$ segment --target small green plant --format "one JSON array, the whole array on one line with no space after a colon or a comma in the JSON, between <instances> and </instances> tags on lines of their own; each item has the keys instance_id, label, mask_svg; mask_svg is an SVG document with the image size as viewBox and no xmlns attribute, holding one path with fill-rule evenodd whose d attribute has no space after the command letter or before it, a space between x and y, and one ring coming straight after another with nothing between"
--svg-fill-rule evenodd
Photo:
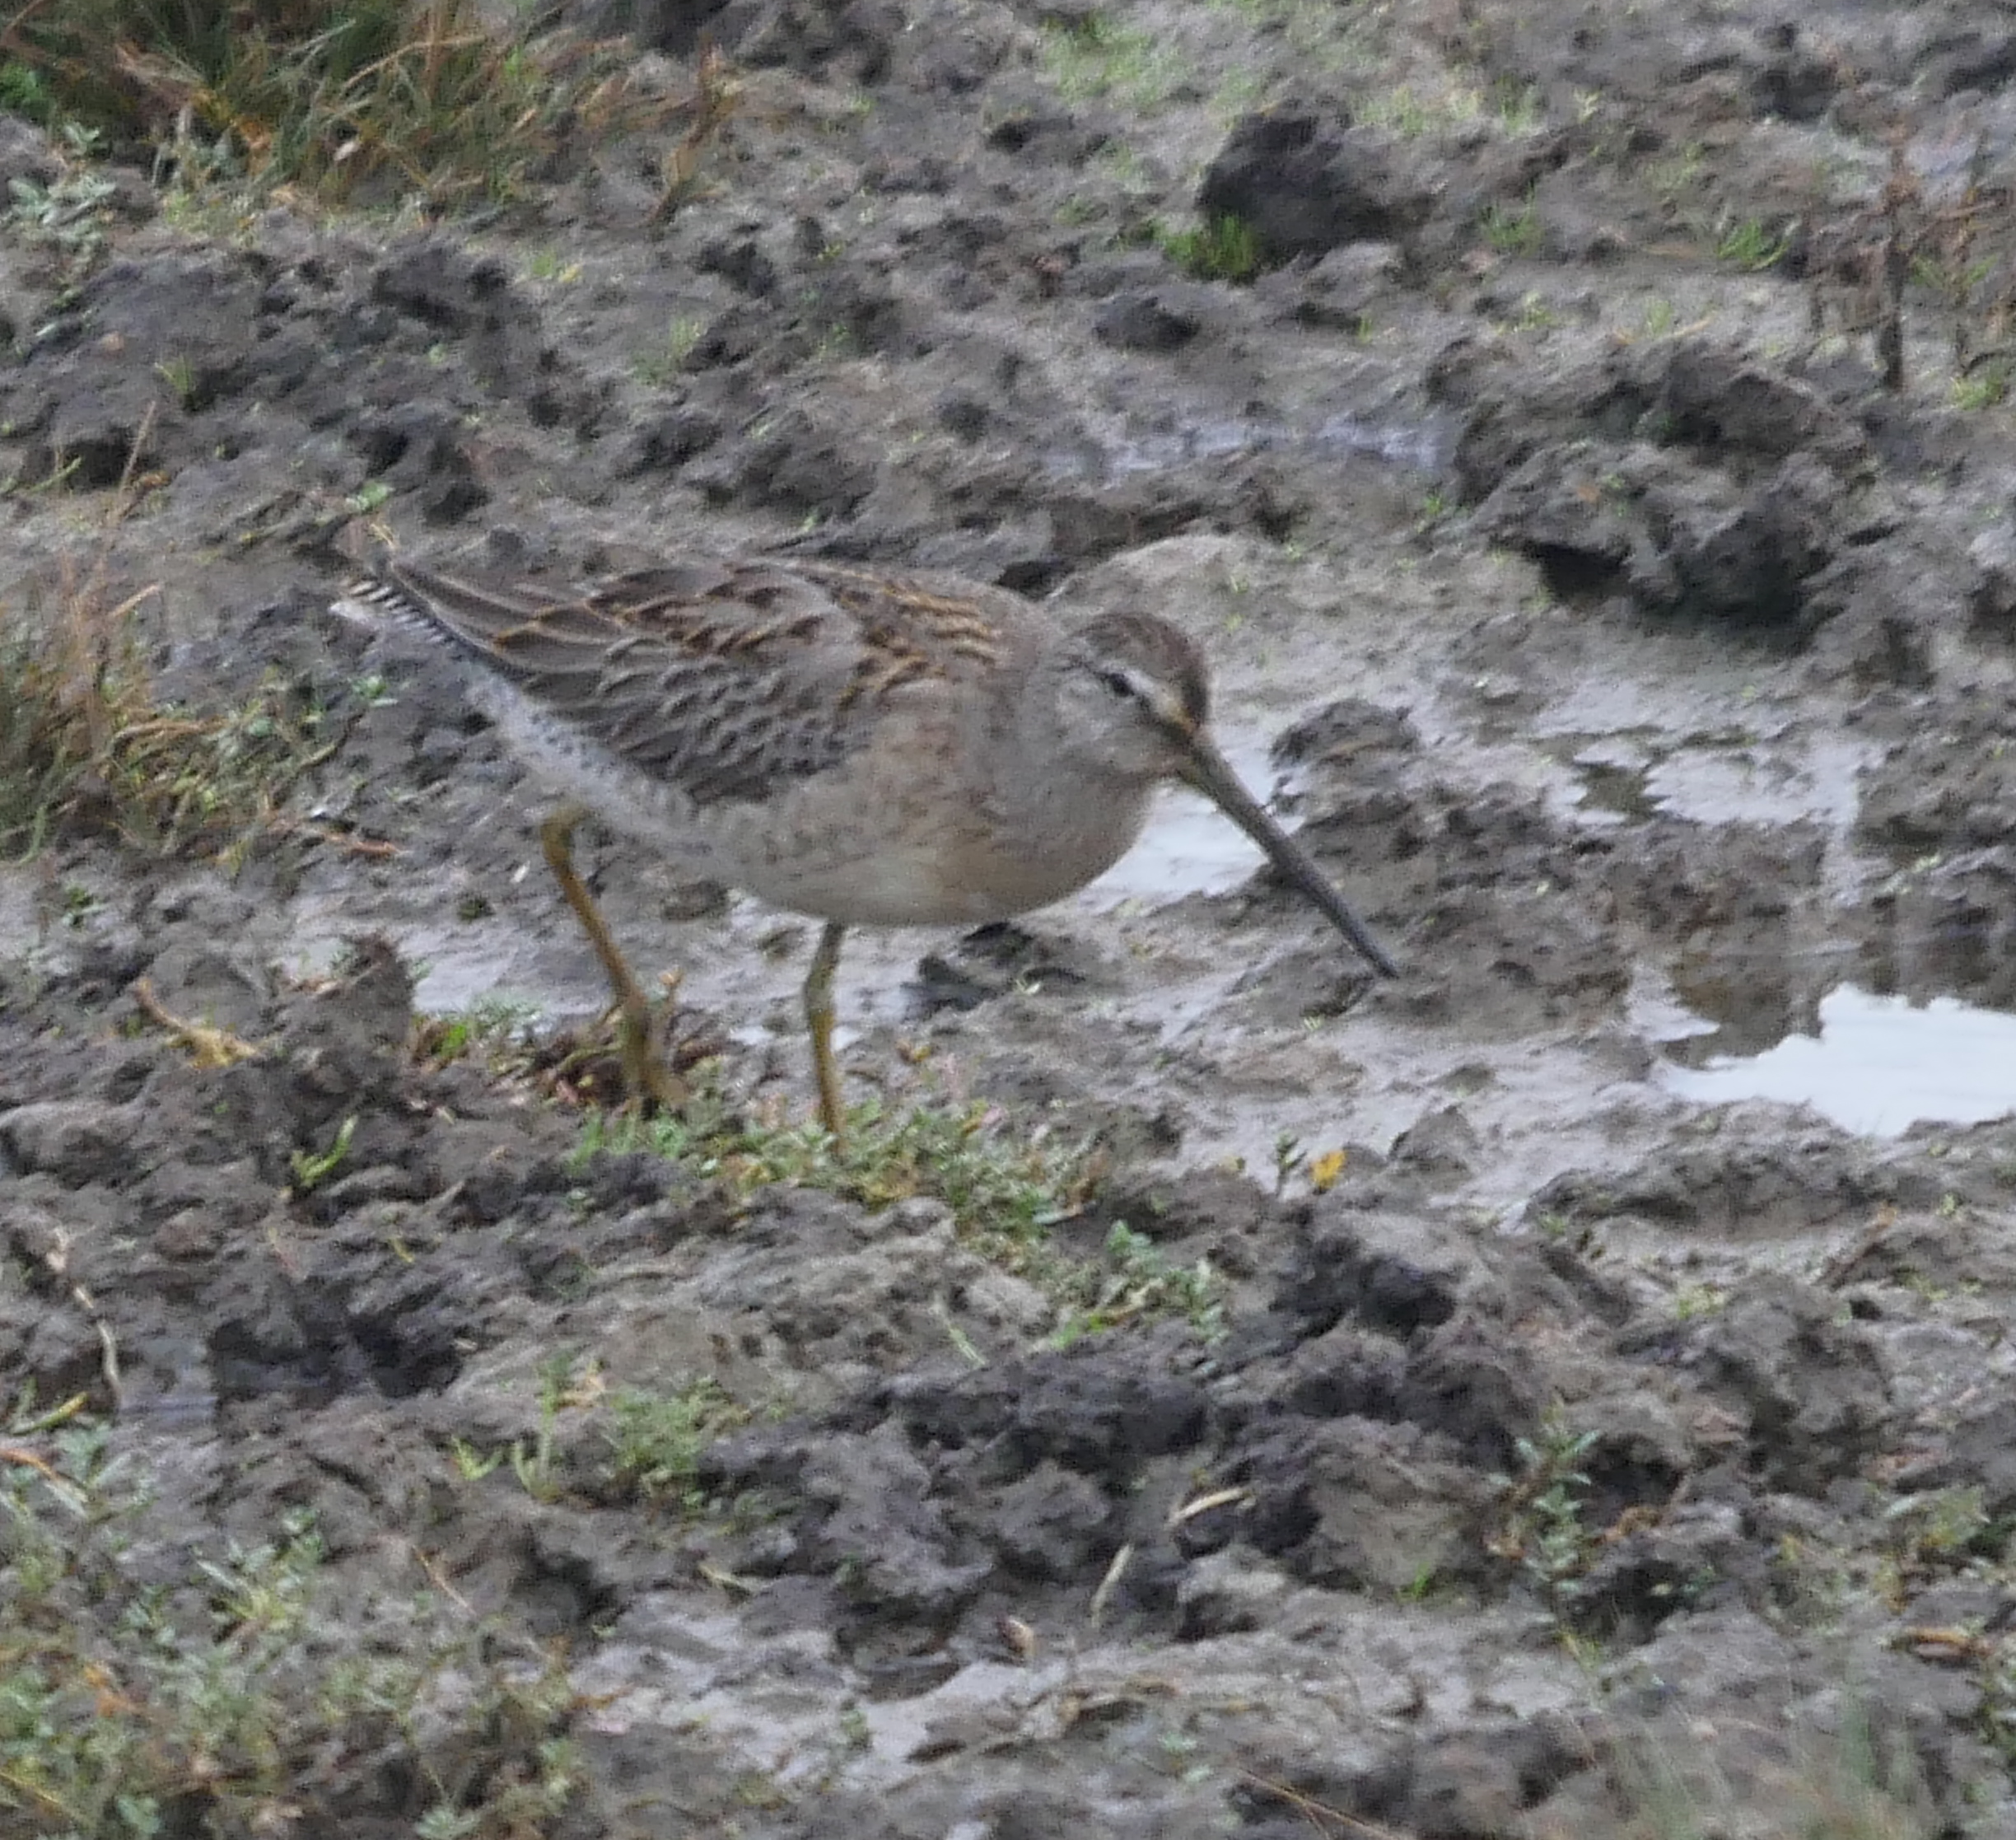
<instances>
[{"instance_id":1,"label":"small green plant","mask_svg":"<svg viewBox=\"0 0 2016 1840\"><path fill-rule=\"evenodd\" d=\"M54 250L63 266L67 284L80 283L104 254L112 199L117 195L117 185L91 164L100 152L99 133L77 123L67 123L60 138L63 163L58 175L45 185L26 177L12 178L7 182L12 201L7 212L7 226L21 241Z\"/></svg>"},{"instance_id":2,"label":"small green plant","mask_svg":"<svg viewBox=\"0 0 2016 1840\"><path fill-rule=\"evenodd\" d=\"M441 1067L474 1054L482 1053L493 1072L511 1072L525 1063L531 1030L541 1013L536 1002L495 994L478 1000L463 1011L420 1017L415 1031L414 1050L418 1059ZM458 918L478 919L489 912L488 904L479 896L471 896L458 909ZM465 913L463 908L471 901L480 904Z\"/></svg>"},{"instance_id":3,"label":"small green plant","mask_svg":"<svg viewBox=\"0 0 2016 1840\"><path fill-rule=\"evenodd\" d=\"M348 1158L357 1121L354 1115L343 1118L326 1151L294 1151L290 1160L295 1193L301 1194L310 1193L330 1177Z\"/></svg>"},{"instance_id":4,"label":"small green plant","mask_svg":"<svg viewBox=\"0 0 2016 1840\"><path fill-rule=\"evenodd\" d=\"M1510 257L1529 258L1538 255L1542 249L1544 232L1535 199L1530 194L1517 207L1496 200L1485 207L1479 222L1486 242L1494 251Z\"/></svg>"},{"instance_id":5,"label":"small green plant","mask_svg":"<svg viewBox=\"0 0 2016 1840\"><path fill-rule=\"evenodd\" d=\"M845 1145L838 1148L818 1123L786 1124L763 1115L731 1114L718 1090L702 1082L681 1116L650 1119L591 1114L574 1158L581 1168L599 1153L650 1151L744 1196L777 1184L840 1193L873 1209L922 1196L945 1203L964 1244L1010 1269L1034 1276L1051 1261L1047 1229L1081 1209L1095 1186L1102 1165L1088 1145L1054 1137L1045 1129L1018 1139L984 1105L922 1105L890 1114L873 1100L851 1111Z\"/></svg>"},{"instance_id":6,"label":"small green plant","mask_svg":"<svg viewBox=\"0 0 2016 1840\"><path fill-rule=\"evenodd\" d=\"M459 1479L471 1484L483 1480L500 1466L507 1453L500 1448L486 1453L458 1436L450 1441L450 1453Z\"/></svg>"},{"instance_id":7,"label":"small green plant","mask_svg":"<svg viewBox=\"0 0 2016 1840\"><path fill-rule=\"evenodd\" d=\"M549 247L535 251L527 263L527 277L536 283L568 285L580 279L584 266L578 259L570 260L556 250Z\"/></svg>"},{"instance_id":8,"label":"small green plant","mask_svg":"<svg viewBox=\"0 0 2016 1840\"><path fill-rule=\"evenodd\" d=\"M1426 1561L1404 1585L1398 1587L1396 1595L1399 1601L1408 1604L1423 1604L1430 1600L1435 1590L1438 1574L1434 1562Z\"/></svg>"},{"instance_id":9,"label":"small green plant","mask_svg":"<svg viewBox=\"0 0 2016 1840\"><path fill-rule=\"evenodd\" d=\"M1107 1269L1086 1274L1090 1292L1068 1315L1050 1338L1050 1346L1061 1348L1141 1318L1172 1315L1183 1317L1206 1343L1215 1343L1225 1336L1223 1281L1205 1258L1188 1266L1176 1265L1153 1240L1118 1221L1110 1228L1104 1246Z\"/></svg>"},{"instance_id":10,"label":"small green plant","mask_svg":"<svg viewBox=\"0 0 2016 1840\"><path fill-rule=\"evenodd\" d=\"M1953 407L1964 412L1977 412L2000 405L2009 399L2013 374L2016 367L2007 357L2000 356L1990 360L1978 362L1953 381L1949 398Z\"/></svg>"},{"instance_id":11,"label":"small green plant","mask_svg":"<svg viewBox=\"0 0 2016 1840\"><path fill-rule=\"evenodd\" d=\"M1902 1585L1920 1586L1927 1576L1961 1567L1971 1558L1994 1557L2005 1545L2010 1529L1987 1513L1983 1490L1977 1485L1963 1485L1901 1498L1889 1506L1885 1515L1886 1530Z\"/></svg>"},{"instance_id":12,"label":"small green plant","mask_svg":"<svg viewBox=\"0 0 2016 1840\"><path fill-rule=\"evenodd\" d=\"M1672 1309L1677 1319L1682 1322L1692 1321L1719 1312L1726 1306L1727 1294L1720 1287L1706 1283L1691 1283L1682 1287L1674 1293Z\"/></svg>"},{"instance_id":13,"label":"small green plant","mask_svg":"<svg viewBox=\"0 0 2016 1840\"><path fill-rule=\"evenodd\" d=\"M45 126L50 125L56 111L54 100L48 84L39 72L12 58L0 60L0 110Z\"/></svg>"},{"instance_id":14,"label":"small green plant","mask_svg":"<svg viewBox=\"0 0 2016 1840\"><path fill-rule=\"evenodd\" d=\"M1161 229L1155 239L1165 254L1177 266L1199 279L1243 283L1252 280L1264 266L1263 251L1257 232L1248 222L1231 213L1211 216L1201 226L1179 230Z\"/></svg>"},{"instance_id":15,"label":"small green plant","mask_svg":"<svg viewBox=\"0 0 2016 1840\"><path fill-rule=\"evenodd\" d=\"M1640 316L1638 336L1650 339L1664 338L1672 333L1678 323L1678 311L1673 301L1660 296L1648 303Z\"/></svg>"},{"instance_id":16,"label":"small green plant","mask_svg":"<svg viewBox=\"0 0 2016 1840\"><path fill-rule=\"evenodd\" d=\"M1284 1196L1290 1180L1306 1165L1307 1156L1300 1139L1290 1132L1285 1130L1276 1133L1272 1150L1275 1194L1277 1199Z\"/></svg>"},{"instance_id":17,"label":"small green plant","mask_svg":"<svg viewBox=\"0 0 2016 1840\"><path fill-rule=\"evenodd\" d=\"M1584 1503L1591 1480L1579 1466L1598 1441L1595 1431L1575 1431L1558 1403L1545 1413L1538 1437L1518 1440L1515 1446L1521 1466L1520 1474L1506 1485L1507 1519L1489 1548L1496 1556L1515 1560L1539 1590L1545 1602L1557 1617L1562 1616L1576 1595L1596 1550L1594 1533L1584 1522Z\"/></svg>"},{"instance_id":18,"label":"small green plant","mask_svg":"<svg viewBox=\"0 0 2016 1840\"><path fill-rule=\"evenodd\" d=\"M1647 173L1654 191L1670 204L1697 194L1702 183L1706 167L1706 150L1702 142L1687 142L1677 153L1654 164Z\"/></svg>"},{"instance_id":19,"label":"small green plant","mask_svg":"<svg viewBox=\"0 0 2016 1840\"><path fill-rule=\"evenodd\" d=\"M624 1389L609 1400L610 1423L606 1433L616 1483L624 1492L654 1501L670 1497L693 1507L690 1491L700 1452L715 1438L746 1421L749 1415L712 1378L703 1376L669 1393Z\"/></svg>"},{"instance_id":20,"label":"small green plant","mask_svg":"<svg viewBox=\"0 0 2016 1840\"><path fill-rule=\"evenodd\" d=\"M640 381L654 387L665 387L675 381L704 334L704 323L698 318L682 316L672 320L662 343L633 360L633 371Z\"/></svg>"},{"instance_id":21,"label":"small green plant","mask_svg":"<svg viewBox=\"0 0 2016 1840\"><path fill-rule=\"evenodd\" d=\"M528 1495L539 1502L557 1501L562 1492L558 1469L558 1439L559 1416L563 1408L586 1404L599 1392L599 1373L590 1367L585 1379L576 1376L577 1357L570 1351L558 1351L539 1364L536 1427L532 1440L516 1439L509 1450L513 1473Z\"/></svg>"},{"instance_id":22,"label":"small green plant","mask_svg":"<svg viewBox=\"0 0 2016 1840\"><path fill-rule=\"evenodd\" d=\"M180 404L186 409L197 407L197 383L193 363L187 357L182 356L163 362L156 367L156 372L170 387Z\"/></svg>"},{"instance_id":23,"label":"small green plant","mask_svg":"<svg viewBox=\"0 0 2016 1840\"><path fill-rule=\"evenodd\" d=\"M1717 259L1752 273L1769 269L1782 258L1790 246L1790 232L1772 232L1759 219L1751 218L1725 225L1717 236L1715 248Z\"/></svg>"},{"instance_id":24,"label":"small green plant","mask_svg":"<svg viewBox=\"0 0 2016 1840\"><path fill-rule=\"evenodd\" d=\"M1536 133L1546 125L1545 100L1538 86L1506 76L1493 82L1489 96L1489 107L1505 133L1518 138Z\"/></svg>"}]
</instances>

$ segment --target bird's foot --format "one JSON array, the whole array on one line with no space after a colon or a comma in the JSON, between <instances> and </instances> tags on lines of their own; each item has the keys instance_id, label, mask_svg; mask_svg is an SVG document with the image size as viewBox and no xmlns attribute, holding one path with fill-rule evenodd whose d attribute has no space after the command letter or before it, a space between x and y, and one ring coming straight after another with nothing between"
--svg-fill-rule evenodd
<instances>
[{"instance_id":1,"label":"bird's foot","mask_svg":"<svg viewBox=\"0 0 2016 1840\"><path fill-rule=\"evenodd\" d=\"M619 1006L617 1014L618 1055L623 1078L626 1106L644 1114L670 1114L681 1111L693 1097L691 1086L668 1064L663 1045L669 1020L675 1012L680 974L674 971L660 974L660 999L655 1006Z\"/></svg>"}]
</instances>

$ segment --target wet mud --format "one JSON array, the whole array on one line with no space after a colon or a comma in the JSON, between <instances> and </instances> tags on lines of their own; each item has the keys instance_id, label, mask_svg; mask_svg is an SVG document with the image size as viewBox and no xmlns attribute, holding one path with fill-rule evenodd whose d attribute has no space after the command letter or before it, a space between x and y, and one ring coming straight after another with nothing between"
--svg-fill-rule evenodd
<instances>
[{"instance_id":1,"label":"wet mud","mask_svg":"<svg viewBox=\"0 0 2016 1840\"><path fill-rule=\"evenodd\" d=\"M653 225L644 148L614 145L489 221L413 226L268 210L221 236L138 198L103 265L68 292L33 246L0 247L16 355L0 373L10 609L54 606L86 546L135 592L161 694L203 708L279 683L332 745L227 863L72 828L0 875L0 1389L46 1405L81 1396L155 1488L142 1567L264 1542L305 1511L358 1628L430 1591L558 1666L579 1780L535 1831L577 1836L1516 1836L2013 1832L2016 1226L2016 582L2009 410L1954 390L1954 303L1920 278L1906 299L1906 384L1884 389L1851 262L1899 160L1925 203L1983 202L1971 259L2010 273L2016 44L1995 7L1671 8L1658 21L1567 4L1323 15L1298 7L747 6L706 17L747 87L707 186ZM950 568L1082 608L1152 607L1205 645L1226 747L1404 962L1380 985L1222 820L1172 796L1132 857L1076 899L1005 928L852 940L838 992L849 1096L961 1123L889 1180L720 1148L787 1137L811 1107L796 989L815 932L587 828L582 860L639 969L678 974L673 1045L726 1123L665 1148L595 1123L600 974L539 861L541 799L438 661L329 617L364 521L413 549L572 579L693 544ZM424 1730L377 1749L305 1758L279 1832L408 1833L450 1778ZM947 1170L978 1143L1054 1156L1040 1220L1004 1235ZM1203 210L1250 226L1258 272L1212 278L1159 232ZM689 8L600 19L674 68L698 43ZM649 1399L692 1411L657 1471L623 1442ZM25 129L0 154L30 174L54 157ZM1159 47L1150 82L1113 44Z\"/></svg>"}]
</instances>

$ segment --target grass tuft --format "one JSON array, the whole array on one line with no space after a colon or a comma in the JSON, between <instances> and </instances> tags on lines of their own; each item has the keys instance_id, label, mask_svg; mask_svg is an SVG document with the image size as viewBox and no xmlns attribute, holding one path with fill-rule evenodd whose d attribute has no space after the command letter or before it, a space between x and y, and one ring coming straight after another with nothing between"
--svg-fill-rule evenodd
<instances>
[{"instance_id":1,"label":"grass tuft","mask_svg":"<svg viewBox=\"0 0 2016 1840\"><path fill-rule=\"evenodd\" d=\"M1137 110L1155 110L1166 104L1178 88L1194 79L1194 71L1180 53L1163 37L1144 27L1126 25L1095 12L1074 22L1047 24L1043 28L1044 65L1052 82L1066 102L1079 103L1109 98Z\"/></svg>"},{"instance_id":2,"label":"grass tuft","mask_svg":"<svg viewBox=\"0 0 2016 1840\"><path fill-rule=\"evenodd\" d=\"M575 135L599 136L657 118L660 105L641 100L627 63L614 47L491 22L475 0L41 0L21 10L1 39L0 92L45 122L75 122L103 133L117 148L165 150L183 173L302 186L335 200L374 180L441 205L480 197L510 198Z\"/></svg>"},{"instance_id":3,"label":"grass tuft","mask_svg":"<svg viewBox=\"0 0 2016 1840\"><path fill-rule=\"evenodd\" d=\"M1045 1230L1083 1209L1102 1173L1102 1161L1088 1146L1059 1141L1040 1131L1023 1140L1008 1136L987 1108L922 1106L891 1114L873 1102L854 1109L841 1148L816 1123L789 1125L730 1112L717 1095L702 1091L683 1115L647 1120L590 1114L577 1155L583 1161L598 1152L653 1151L745 1197L771 1186L804 1187L838 1193L876 1209L919 1197L941 1200L951 1211L962 1241L982 1256L1018 1273L1037 1273L1049 1258Z\"/></svg>"},{"instance_id":4,"label":"grass tuft","mask_svg":"<svg viewBox=\"0 0 2016 1840\"><path fill-rule=\"evenodd\" d=\"M1478 220L1486 243L1496 254L1519 258L1531 258L1538 255L1544 242L1544 229L1536 203L1530 194L1517 206L1497 200L1487 204Z\"/></svg>"},{"instance_id":5,"label":"grass tuft","mask_svg":"<svg viewBox=\"0 0 2016 1840\"><path fill-rule=\"evenodd\" d=\"M1226 1284L1206 1259L1179 1265L1148 1237L1114 1222L1098 1256L1086 1257L1057 1246L1049 1230L1083 1213L1104 1175L1104 1158L1088 1142L1060 1139L1043 1129L1018 1137L986 1105L922 1105L890 1114L872 1102L852 1110L845 1146L838 1149L820 1125L777 1123L775 1116L734 1114L705 1083L707 1064L694 1067L701 1088L684 1116L641 1121L631 1115L591 1112L576 1156L582 1165L598 1153L657 1153L745 1199L771 1186L802 1187L840 1194L874 1210L917 1197L941 1200L952 1212L957 1239L969 1251L1034 1285L1057 1312L1048 1345L1059 1348L1126 1326L1174 1318L1184 1320L1206 1345L1224 1338ZM668 1403L632 1401L622 1436L636 1445L651 1428L682 1449L687 1421L718 1431L722 1399L676 1396ZM650 1493L672 1488L681 1471L632 1455L618 1458L618 1470Z\"/></svg>"},{"instance_id":6,"label":"grass tuft","mask_svg":"<svg viewBox=\"0 0 2016 1840\"><path fill-rule=\"evenodd\" d=\"M264 684L233 707L204 713L158 700L135 623L157 590L150 586L122 595L112 587L104 557L87 569L66 563L53 614L44 618L0 610L0 857L24 861L62 834L110 834L161 854L215 853L235 862L260 834L285 828L279 801L299 777L334 752L335 740L324 740L324 715L275 682Z\"/></svg>"},{"instance_id":7,"label":"grass tuft","mask_svg":"<svg viewBox=\"0 0 2016 1840\"><path fill-rule=\"evenodd\" d=\"M622 1389L609 1399L610 1423L605 1434L616 1484L624 1494L650 1501L670 1501L688 1510L698 1506L693 1487L701 1453L711 1442L747 1422L751 1415L710 1376L702 1376L671 1391Z\"/></svg>"},{"instance_id":8,"label":"grass tuft","mask_svg":"<svg viewBox=\"0 0 2016 1840\"><path fill-rule=\"evenodd\" d=\"M1213 215L1200 226L1183 230L1161 230L1156 241L1172 262L1197 279L1249 283L1265 266L1259 236L1252 225L1235 214Z\"/></svg>"},{"instance_id":9,"label":"grass tuft","mask_svg":"<svg viewBox=\"0 0 2016 1840\"><path fill-rule=\"evenodd\" d=\"M1227 1332L1225 1317L1225 1282L1206 1258L1188 1265L1178 1265L1151 1239L1116 1221L1104 1241L1104 1265L1087 1268L1080 1296L1049 1338L1051 1347L1061 1348L1132 1322L1167 1316L1181 1316L1206 1346L1222 1340Z\"/></svg>"}]
</instances>

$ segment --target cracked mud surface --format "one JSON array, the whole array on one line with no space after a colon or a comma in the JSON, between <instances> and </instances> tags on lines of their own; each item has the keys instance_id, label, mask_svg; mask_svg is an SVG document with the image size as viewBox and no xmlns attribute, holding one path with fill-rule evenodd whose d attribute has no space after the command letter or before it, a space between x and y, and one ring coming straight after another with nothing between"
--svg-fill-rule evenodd
<instances>
[{"instance_id":1,"label":"cracked mud surface","mask_svg":"<svg viewBox=\"0 0 2016 1840\"><path fill-rule=\"evenodd\" d=\"M273 674L343 736L236 872L73 834L0 875L0 1385L91 1401L156 1483L148 1550L200 1554L310 1510L360 1627L429 1585L563 1660L581 1782L549 1831L581 1835L1261 1837L2013 1833L2016 1514L2016 1128L1899 1091L1901 1133L1861 1137L1792 1104L1692 1099L1680 1072L1814 1032L1839 992L2016 1006L2015 441L2006 405L1955 406L1948 308L1911 297L1905 390L1885 391L1831 279L1899 143L1929 198L1964 180L1990 203L1975 254L2008 271L2016 173L2016 39L1995 7L1668 8L1658 25L1575 4L1317 17L1297 7L1117 6L1163 61L1099 87L1071 7L734 5L719 17L747 93L698 198L651 231L646 152L616 147L500 220L408 234L269 211L217 239L142 213L69 301L27 247L0 251L21 356L0 376L6 470L65 488L9 496L10 611L50 600L142 437L147 494L103 542L144 611L164 694L226 701ZM873 1199L583 1143L583 1114L484 1064L417 1051L430 1020L507 998L545 1035L599 1007L598 973L537 859L539 795L427 656L373 648L327 617L343 529L383 485L374 513L411 549L578 577L689 544L950 567L1086 607L1152 606L1206 645L1226 744L1406 963L1379 988L1218 820L1173 797L1135 856L1073 902L978 936L856 936L838 989L849 1090L889 1108L985 1106L988 1137L1099 1147L1040 1260L1005 1257L938 1198ZM681 1038L717 1049L726 1104L770 1119L810 1108L796 991L814 932L589 832L584 860L638 968L679 971ZM312 1833L407 1833L429 1800L394 1754L307 1759L286 1819ZM723 1409L671 1489L612 1477L615 1398L705 1384ZM1209 1273L1209 1306L1072 1314L1045 1273L1111 1272L1117 1221L1141 1269ZM1254 226L1271 265L1247 285L1188 275L1143 227L1202 201ZM259 1058L206 1068L135 997L142 977L161 1008L241 1037ZM1861 1731L1887 1760L1858 1827L1823 1822ZM1767 269L1716 255L1747 222L1789 228ZM673 8L615 21L684 57Z\"/></svg>"}]
</instances>

